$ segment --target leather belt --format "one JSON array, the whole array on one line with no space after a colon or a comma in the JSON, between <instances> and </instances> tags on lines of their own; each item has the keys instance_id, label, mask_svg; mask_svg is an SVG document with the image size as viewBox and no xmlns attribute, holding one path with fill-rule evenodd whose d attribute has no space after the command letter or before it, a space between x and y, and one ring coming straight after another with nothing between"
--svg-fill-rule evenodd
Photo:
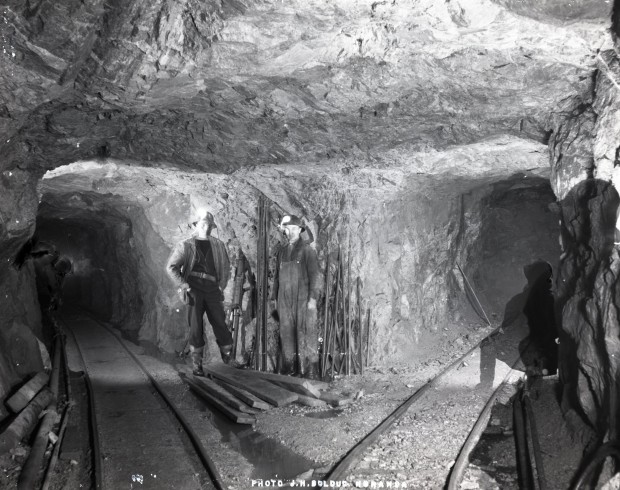
<instances>
[{"instance_id":1,"label":"leather belt","mask_svg":"<svg viewBox=\"0 0 620 490\"><path fill-rule=\"evenodd\" d=\"M217 280L215 276L209 274L198 272L190 272L189 276L193 276L208 280L215 282L217 282Z\"/></svg>"}]
</instances>

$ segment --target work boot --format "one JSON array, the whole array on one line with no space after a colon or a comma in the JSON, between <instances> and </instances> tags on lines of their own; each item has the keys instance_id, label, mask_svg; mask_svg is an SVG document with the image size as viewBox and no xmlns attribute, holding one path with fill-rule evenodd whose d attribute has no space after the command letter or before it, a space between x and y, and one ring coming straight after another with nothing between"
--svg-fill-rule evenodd
<instances>
[{"instance_id":1,"label":"work boot","mask_svg":"<svg viewBox=\"0 0 620 490\"><path fill-rule=\"evenodd\" d=\"M221 346L220 349L221 357L223 362L228 365L231 361L232 354L232 350L233 346L231 345L227 345L225 346Z\"/></svg>"},{"instance_id":2,"label":"work boot","mask_svg":"<svg viewBox=\"0 0 620 490\"><path fill-rule=\"evenodd\" d=\"M289 376L294 374L294 363L292 360L288 360L283 358L281 362L280 368L278 372L278 374Z\"/></svg>"},{"instance_id":3,"label":"work boot","mask_svg":"<svg viewBox=\"0 0 620 490\"><path fill-rule=\"evenodd\" d=\"M190 356L192 364L192 374L196 376L204 376L204 373L202 365L202 360L204 347L200 347L196 348L196 347L190 345Z\"/></svg>"}]
</instances>

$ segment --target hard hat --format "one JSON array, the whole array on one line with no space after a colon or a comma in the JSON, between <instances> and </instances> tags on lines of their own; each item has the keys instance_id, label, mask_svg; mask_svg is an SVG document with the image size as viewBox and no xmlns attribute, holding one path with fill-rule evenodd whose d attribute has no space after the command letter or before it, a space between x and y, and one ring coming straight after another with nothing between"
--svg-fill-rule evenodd
<instances>
[{"instance_id":1,"label":"hard hat","mask_svg":"<svg viewBox=\"0 0 620 490\"><path fill-rule=\"evenodd\" d=\"M294 215L285 215L282 219L280 225L280 227L288 226L293 225L299 226L301 228L301 232L305 230L305 227L302 222L300 218Z\"/></svg>"},{"instance_id":2,"label":"hard hat","mask_svg":"<svg viewBox=\"0 0 620 490\"><path fill-rule=\"evenodd\" d=\"M215 224L213 214L208 211L205 209L201 209L197 211L195 221L193 222L194 226L203 221L207 222L208 224L214 228L218 228Z\"/></svg>"}]
</instances>

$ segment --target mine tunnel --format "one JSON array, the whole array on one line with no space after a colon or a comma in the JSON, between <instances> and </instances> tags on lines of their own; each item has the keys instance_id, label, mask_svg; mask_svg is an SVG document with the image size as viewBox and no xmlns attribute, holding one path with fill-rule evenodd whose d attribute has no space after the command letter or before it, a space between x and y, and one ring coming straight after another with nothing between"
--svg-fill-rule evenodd
<instances>
[{"instance_id":1,"label":"mine tunnel","mask_svg":"<svg viewBox=\"0 0 620 490\"><path fill-rule=\"evenodd\" d=\"M406 2L196 1L62 2L0 6L0 301L0 488L245 488L305 486L375 488L615 488L618 482L619 306L618 83L617 7L604 0L553 1L467 0Z\"/></svg>"}]
</instances>

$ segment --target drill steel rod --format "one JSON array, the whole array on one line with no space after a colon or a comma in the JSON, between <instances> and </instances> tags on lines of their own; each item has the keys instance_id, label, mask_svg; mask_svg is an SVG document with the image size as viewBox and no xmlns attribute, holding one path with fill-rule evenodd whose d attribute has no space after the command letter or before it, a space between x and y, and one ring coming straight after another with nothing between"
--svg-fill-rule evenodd
<instances>
[{"instance_id":1,"label":"drill steel rod","mask_svg":"<svg viewBox=\"0 0 620 490\"><path fill-rule=\"evenodd\" d=\"M261 354L262 358L261 362L263 371L267 369L267 353L268 339L267 335L268 283L268 270L269 252L268 247L269 225L269 210L270 208L268 200L264 198L263 225L263 290L263 315L261 341L262 339L261 350Z\"/></svg>"},{"instance_id":2,"label":"drill steel rod","mask_svg":"<svg viewBox=\"0 0 620 490\"><path fill-rule=\"evenodd\" d=\"M347 335L346 339L347 345L347 375L350 375L352 370L352 349L351 334L352 327L351 294L352 289L351 278L351 247L350 238L349 236L348 245L347 270L347 299L346 303L347 313Z\"/></svg>"},{"instance_id":3,"label":"drill steel rod","mask_svg":"<svg viewBox=\"0 0 620 490\"><path fill-rule=\"evenodd\" d=\"M360 296L361 292L361 280L358 275L357 282L357 306L358 328L358 353L359 357L360 375L364 373L363 366L363 322L361 310L361 300Z\"/></svg>"},{"instance_id":4,"label":"drill steel rod","mask_svg":"<svg viewBox=\"0 0 620 490\"><path fill-rule=\"evenodd\" d=\"M265 245L266 241L265 218L265 198L261 195L259 199L258 214L258 247L257 256L258 302L258 313L256 321L255 344L255 369L261 371L265 369L263 352L266 339L264 336L266 319L266 277L265 260L266 252Z\"/></svg>"},{"instance_id":5,"label":"drill steel rod","mask_svg":"<svg viewBox=\"0 0 620 490\"><path fill-rule=\"evenodd\" d=\"M367 330L366 337L366 353L365 366L369 366L370 344L370 335L371 315L371 311L369 307L367 310L367 327L366 332Z\"/></svg>"},{"instance_id":6,"label":"drill steel rod","mask_svg":"<svg viewBox=\"0 0 620 490\"><path fill-rule=\"evenodd\" d=\"M268 344L267 331L267 323L268 283L269 250L269 245L268 241L269 233L269 228L270 206L268 201L264 197L263 202L264 209L263 212L263 275L263 300L262 329L263 329L261 337L262 341L261 348L262 346L261 354L262 358L261 362L263 371L267 369L267 348Z\"/></svg>"},{"instance_id":7,"label":"drill steel rod","mask_svg":"<svg viewBox=\"0 0 620 490\"><path fill-rule=\"evenodd\" d=\"M263 296L264 292L262 287L263 283L262 278L264 271L262 266L263 260L263 229L262 225L263 219L263 196L261 196L259 201L258 236L258 252L257 256L258 280L258 312L256 324L255 361L257 370L262 370L260 353L262 340L261 338L262 328Z\"/></svg>"},{"instance_id":8,"label":"drill steel rod","mask_svg":"<svg viewBox=\"0 0 620 490\"><path fill-rule=\"evenodd\" d=\"M343 269L341 281L341 297L342 319L341 337L342 345L341 351L343 354L343 374L347 375L348 371L348 361L347 326L348 322L347 307L347 298L346 293L347 289L346 280L346 262L343 262Z\"/></svg>"},{"instance_id":9,"label":"drill steel rod","mask_svg":"<svg viewBox=\"0 0 620 490\"><path fill-rule=\"evenodd\" d=\"M341 263L340 292L340 303L341 317L342 321L338 330L340 337L340 341L341 363L339 371L339 374L346 374L348 365L347 362L347 348L346 327L347 323L346 302L346 265L343 260Z\"/></svg>"},{"instance_id":10,"label":"drill steel rod","mask_svg":"<svg viewBox=\"0 0 620 490\"><path fill-rule=\"evenodd\" d=\"M337 276L336 287L336 312L335 335L335 344L337 344L338 352L337 351L338 359L338 374L341 374L344 366L343 352L342 351L343 347L341 333L344 321L344 312L342 306L342 285L343 267L341 251L339 246L339 254L340 258Z\"/></svg>"},{"instance_id":11,"label":"drill steel rod","mask_svg":"<svg viewBox=\"0 0 620 490\"><path fill-rule=\"evenodd\" d=\"M333 290L332 297L332 312L330 324L330 364L331 378L336 374L336 345L338 336L337 332L338 326L338 283L340 274L341 254L340 246L339 245L337 256Z\"/></svg>"},{"instance_id":12,"label":"drill steel rod","mask_svg":"<svg viewBox=\"0 0 620 490\"><path fill-rule=\"evenodd\" d=\"M329 279L330 269L330 265L329 248L327 245L326 254L325 283L325 298L324 317L322 337L321 362L320 370L322 378L325 374L326 351L327 345L327 328L329 316L329 309L330 283Z\"/></svg>"},{"instance_id":13,"label":"drill steel rod","mask_svg":"<svg viewBox=\"0 0 620 490\"><path fill-rule=\"evenodd\" d=\"M349 341L349 324L348 295L348 286L347 279L348 261L349 257L347 255L347 263L342 265L344 266L342 283L343 305L343 317L344 321L343 328L343 338L345 358L345 375L349 375L350 371Z\"/></svg>"},{"instance_id":14,"label":"drill steel rod","mask_svg":"<svg viewBox=\"0 0 620 490\"><path fill-rule=\"evenodd\" d=\"M464 272L458 263L456 263L457 267L462 275L466 283L473 295L478 305L478 306L482 312L488 325L491 326L491 323L475 292L473 288L469 282Z\"/></svg>"},{"instance_id":15,"label":"drill steel rod","mask_svg":"<svg viewBox=\"0 0 620 490\"><path fill-rule=\"evenodd\" d=\"M260 230L262 202L262 195L259 199L257 211L258 218L257 219L258 230L257 247L257 265L256 269L257 281L257 313L255 325L254 350L254 369L259 370L259 361L258 357L259 347L259 341L261 309L261 273L262 271L260 266L261 260L261 230Z\"/></svg>"}]
</instances>

